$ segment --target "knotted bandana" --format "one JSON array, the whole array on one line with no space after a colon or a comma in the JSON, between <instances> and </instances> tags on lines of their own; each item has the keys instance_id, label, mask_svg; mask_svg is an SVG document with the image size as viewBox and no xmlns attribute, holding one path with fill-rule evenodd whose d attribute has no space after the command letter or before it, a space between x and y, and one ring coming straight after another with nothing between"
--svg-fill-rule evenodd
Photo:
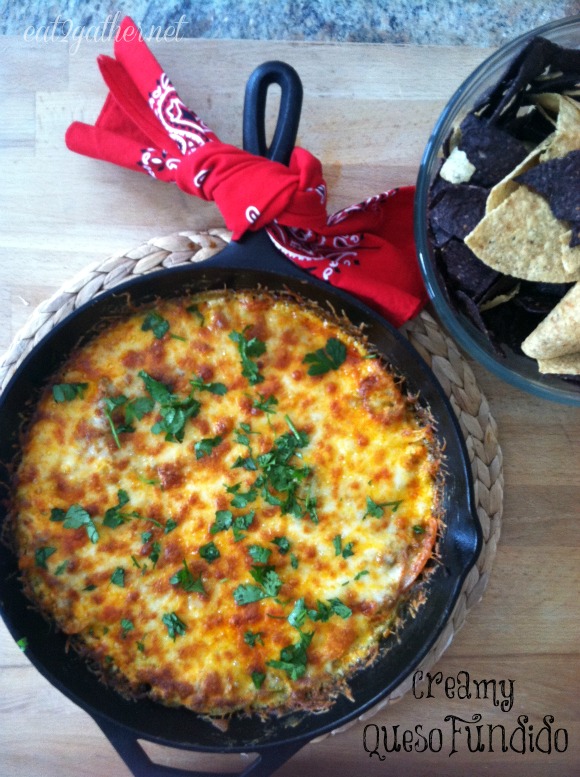
<instances>
[{"instance_id":1,"label":"knotted bandana","mask_svg":"<svg viewBox=\"0 0 580 777\"><path fill-rule=\"evenodd\" d=\"M428 298L417 263L413 234L414 186L398 187L328 216L326 208L326 189L320 161L304 149L294 148L288 166L252 154L221 141L203 121L183 103L172 84L141 37L135 23L126 16L117 32L114 48L115 59L101 54L97 63L110 92L94 126L75 121L66 132L66 147L78 153L151 175L155 179L174 183L185 192L216 203L235 241L247 231L265 229L276 247L290 260L308 272L357 296L397 326L417 314Z\"/></svg>"}]
</instances>

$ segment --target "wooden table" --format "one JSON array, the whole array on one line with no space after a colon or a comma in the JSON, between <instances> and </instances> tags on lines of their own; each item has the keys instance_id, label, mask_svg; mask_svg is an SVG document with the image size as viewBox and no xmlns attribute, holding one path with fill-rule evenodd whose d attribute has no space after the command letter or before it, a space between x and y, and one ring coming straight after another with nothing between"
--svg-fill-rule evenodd
<instances>
[{"instance_id":1,"label":"wooden table","mask_svg":"<svg viewBox=\"0 0 580 777\"><path fill-rule=\"evenodd\" d=\"M308 745L278 771L279 776L452 775L569 776L580 774L579 593L580 411L541 401L502 383L475 364L473 370L497 420L505 467L505 509L501 539L488 588L436 667L449 682L433 686L432 698L408 696L366 722L358 722L342 733ZM110 53L110 44L82 41L75 53L66 42L0 39L1 154L0 221L0 353L5 349L35 306L88 264L157 236L188 228L203 228L222 224L216 208L143 176L71 154L62 143L65 129L73 119L94 120L106 93L94 60L99 51ZM255 66L275 57L295 65L303 80L305 96L299 142L322 159L329 188L331 212L395 185L414 182L423 147L440 110L462 79L490 52L468 48L397 47L388 45L275 43L242 41L176 40L151 45L183 97L225 141L241 144L241 109L245 81ZM60 694L35 670L0 623L0 774L11 777L124 777L129 772L89 716ZM450 715L468 722L479 712L484 727L503 723L509 736L524 714L537 733L551 714L562 752L541 753L525 751L468 752L465 730L458 735L453 753ZM393 752L383 761L364 750L365 727L370 723L393 730L443 730L441 752ZM514 698L509 712L494 706L490 699L462 698L451 690L454 681L466 679L513 680ZM208 758L185 752L148 748L159 762L202 770L241 770L239 756Z\"/></svg>"}]
</instances>

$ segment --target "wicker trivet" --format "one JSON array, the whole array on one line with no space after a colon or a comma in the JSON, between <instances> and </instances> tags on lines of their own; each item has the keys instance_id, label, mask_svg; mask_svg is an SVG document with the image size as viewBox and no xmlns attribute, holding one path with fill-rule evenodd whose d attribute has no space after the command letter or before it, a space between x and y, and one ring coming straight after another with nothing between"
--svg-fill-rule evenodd
<instances>
[{"instance_id":1,"label":"wicker trivet","mask_svg":"<svg viewBox=\"0 0 580 777\"><path fill-rule=\"evenodd\" d=\"M476 507L483 531L483 547L479 559L465 580L458 602L443 632L420 666L426 672L438 661L465 620L467 613L480 599L487 584L500 534L503 502L503 480L502 455L497 438L497 428L487 401L478 386L473 372L450 338L446 336L435 319L426 311L404 326L402 331L430 366L442 385L459 420L465 439L473 473ZM222 228L199 232L186 231L150 240L138 247L87 267L37 308L16 337L0 363L0 392L23 358L48 331L75 309L100 293L131 277L143 275L152 271L181 264L202 261L220 251L230 240L230 233ZM388 704L400 699L410 688L412 679L408 678L380 703L362 716L359 720L366 720ZM342 731L352 723L331 733Z\"/></svg>"}]
</instances>

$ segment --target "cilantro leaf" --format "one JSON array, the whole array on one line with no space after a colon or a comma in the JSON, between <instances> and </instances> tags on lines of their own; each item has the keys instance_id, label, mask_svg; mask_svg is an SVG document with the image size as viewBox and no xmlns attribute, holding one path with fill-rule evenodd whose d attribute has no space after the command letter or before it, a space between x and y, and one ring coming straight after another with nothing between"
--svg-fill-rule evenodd
<instances>
[{"instance_id":1,"label":"cilantro leaf","mask_svg":"<svg viewBox=\"0 0 580 777\"><path fill-rule=\"evenodd\" d=\"M341 556L345 559L353 555L354 555L353 547L354 543L350 542L343 547L342 541L342 537L340 534L333 537L333 544L335 551L335 556Z\"/></svg>"},{"instance_id":2,"label":"cilantro leaf","mask_svg":"<svg viewBox=\"0 0 580 777\"><path fill-rule=\"evenodd\" d=\"M272 552L271 550L265 547L258 545L250 545L248 548L248 552L252 559L257 563L263 564L267 564L267 563Z\"/></svg>"},{"instance_id":3,"label":"cilantro leaf","mask_svg":"<svg viewBox=\"0 0 580 777\"><path fill-rule=\"evenodd\" d=\"M111 583L120 587L124 587L125 583L125 570L121 567L117 567L113 573L110 580Z\"/></svg>"},{"instance_id":4,"label":"cilantro leaf","mask_svg":"<svg viewBox=\"0 0 580 777\"><path fill-rule=\"evenodd\" d=\"M230 487L226 487L226 492L234 494L233 498L231 500L230 504L234 507L243 509L250 503L256 500L257 496L257 492L254 488L250 488L247 492L240 492L241 484L239 483Z\"/></svg>"},{"instance_id":5,"label":"cilantro leaf","mask_svg":"<svg viewBox=\"0 0 580 777\"><path fill-rule=\"evenodd\" d=\"M313 632L300 632L300 638L299 642L285 647L280 651L280 660L271 660L267 662L268 666L285 671L289 678L294 681L297 680L305 674L307 661L307 649L312 639Z\"/></svg>"},{"instance_id":6,"label":"cilantro leaf","mask_svg":"<svg viewBox=\"0 0 580 777\"><path fill-rule=\"evenodd\" d=\"M385 507L391 507L392 513L396 512L403 500L385 501L387 502L377 503L371 498L367 496L366 503L367 508L362 520L363 520L368 516L379 518L383 516Z\"/></svg>"},{"instance_id":7,"label":"cilantro leaf","mask_svg":"<svg viewBox=\"0 0 580 777\"><path fill-rule=\"evenodd\" d=\"M333 613L337 615L343 619L349 618L352 614L352 610L338 598L333 598L328 600Z\"/></svg>"},{"instance_id":8,"label":"cilantro leaf","mask_svg":"<svg viewBox=\"0 0 580 777\"><path fill-rule=\"evenodd\" d=\"M242 375L247 378L251 385L254 385L263 382L264 376L260 374L258 365L251 360L264 354L266 350L266 346L264 342L255 337L247 339L244 332L231 331L229 338L237 345L240 356L242 368Z\"/></svg>"},{"instance_id":9,"label":"cilantro leaf","mask_svg":"<svg viewBox=\"0 0 580 777\"><path fill-rule=\"evenodd\" d=\"M248 631L244 633L244 642L251 647L255 647L257 643L258 644L263 645L263 632L256 632Z\"/></svg>"},{"instance_id":10,"label":"cilantro leaf","mask_svg":"<svg viewBox=\"0 0 580 777\"><path fill-rule=\"evenodd\" d=\"M185 425L188 419L197 416L201 407L200 402L193 397L193 392L188 396L182 399L173 394L168 386L148 375L145 371L141 370L138 374L143 381L146 389L153 401L159 405L161 420L155 423L151 429L154 434L165 433L165 441L171 441L182 442L185 434Z\"/></svg>"},{"instance_id":11,"label":"cilantro leaf","mask_svg":"<svg viewBox=\"0 0 580 777\"><path fill-rule=\"evenodd\" d=\"M49 557L56 552L57 549L55 547L47 546L43 546L36 549L34 554L35 558L35 562L36 566L44 569L48 569L46 562Z\"/></svg>"},{"instance_id":12,"label":"cilantro leaf","mask_svg":"<svg viewBox=\"0 0 580 777\"><path fill-rule=\"evenodd\" d=\"M219 550L213 541L211 541L204 545L199 548L199 555L203 558L209 563L211 563L217 559L221 555Z\"/></svg>"},{"instance_id":13,"label":"cilantro leaf","mask_svg":"<svg viewBox=\"0 0 580 777\"><path fill-rule=\"evenodd\" d=\"M121 635L124 640L130 631L134 629L134 625L131 620L127 619L122 619L120 623L122 631Z\"/></svg>"},{"instance_id":14,"label":"cilantro leaf","mask_svg":"<svg viewBox=\"0 0 580 777\"><path fill-rule=\"evenodd\" d=\"M329 338L325 347L305 355L303 362L309 364L308 374L312 376L322 375L329 371L338 369L345 362L347 351L345 345L336 338Z\"/></svg>"},{"instance_id":15,"label":"cilantro leaf","mask_svg":"<svg viewBox=\"0 0 580 777\"><path fill-rule=\"evenodd\" d=\"M288 623L296 628L300 630L308 614L308 610L305 604L304 598L301 598L296 601L292 610L288 618Z\"/></svg>"},{"instance_id":16,"label":"cilantro leaf","mask_svg":"<svg viewBox=\"0 0 580 777\"><path fill-rule=\"evenodd\" d=\"M238 605L246 605L255 602L267 597L266 596L263 590L260 586L252 584L241 584L233 591L234 599Z\"/></svg>"},{"instance_id":17,"label":"cilantro leaf","mask_svg":"<svg viewBox=\"0 0 580 777\"><path fill-rule=\"evenodd\" d=\"M163 615L161 619L167 629L168 634L171 639L175 640L178 635L184 635L187 629L186 625L174 611Z\"/></svg>"},{"instance_id":18,"label":"cilantro leaf","mask_svg":"<svg viewBox=\"0 0 580 777\"><path fill-rule=\"evenodd\" d=\"M222 441L222 437L218 435L212 438L205 438L195 443L194 448L196 456L198 460L206 456L210 456L214 448L220 445Z\"/></svg>"},{"instance_id":19,"label":"cilantro leaf","mask_svg":"<svg viewBox=\"0 0 580 777\"><path fill-rule=\"evenodd\" d=\"M78 397L83 398L85 390L88 388L88 383L76 383L62 383L53 385L52 390L53 399L58 403L69 402Z\"/></svg>"},{"instance_id":20,"label":"cilantro leaf","mask_svg":"<svg viewBox=\"0 0 580 777\"><path fill-rule=\"evenodd\" d=\"M282 585L282 582L278 575L272 567L264 566L254 566L249 572L259 585L249 584L240 584L234 591L234 598L237 604L244 605L277 595Z\"/></svg>"},{"instance_id":21,"label":"cilantro leaf","mask_svg":"<svg viewBox=\"0 0 580 777\"><path fill-rule=\"evenodd\" d=\"M134 511L130 513L124 513L120 510L130 501L127 492L123 489L118 489L118 504L108 509L105 513L102 524L110 528L115 528L126 522L132 518L141 518L140 514Z\"/></svg>"},{"instance_id":22,"label":"cilantro leaf","mask_svg":"<svg viewBox=\"0 0 580 777\"><path fill-rule=\"evenodd\" d=\"M236 516L233 520L233 529L234 541L237 542L241 540L246 536L243 531L249 527L253 521L255 515L255 511L251 511L244 515Z\"/></svg>"},{"instance_id":23,"label":"cilantro leaf","mask_svg":"<svg viewBox=\"0 0 580 777\"><path fill-rule=\"evenodd\" d=\"M221 531L227 530L232 526L233 520L233 513L228 510L219 510L215 512L216 519L210 528L210 533L215 534Z\"/></svg>"},{"instance_id":24,"label":"cilantro leaf","mask_svg":"<svg viewBox=\"0 0 580 777\"><path fill-rule=\"evenodd\" d=\"M284 536L280 536L282 537L277 537L271 542L276 545L280 553L284 556L290 550L291 544L289 540Z\"/></svg>"},{"instance_id":25,"label":"cilantro leaf","mask_svg":"<svg viewBox=\"0 0 580 777\"><path fill-rule=\"evenodd\" d=\"M218 382L205 383L201 377L197 377L189 381L194 389L201 391L206 391L216 395L222 396L226 394L228 390L225 384Z\"/></svg>"},{"instance_id":26,"label":"cilantro leaf","mask_svg":"<svg viewBox=\"0 0 580 777\"><path fill-rule=\"evenodd\" d=\"M153 311L147 314L141 327L142 331L152 331L154 335L157 339L161 339L169 330L170 326L169 322L156 311Z\"/></svg>"},{"instance_id":27,"label":"cilantro leaf","mask_svg":"<svg viewBox=\"0 0 580 777\"><path fill-rule=\"evenodd\" d=\"M180 586L183 590L189 593L192 592L205 593L201 577L201 574L196 580L192 574L188 567L186 560L183 558L183 569L181 569L172 576L169 581L173 585Z\"/></svg>"},{"instance_id":28,"label":"cilantro leaf","mask_svg":"<svg viewBox=\"0 0 580 777\"><path fill-rule=\"evenodd\" d=\"M251 675L254 686L259 690L261 687L266 677L266 674L257 671L253 671Z\"/></svg>"},{"instance_id":29,"label":"cilantro leaf","mask_svg":"<svg viewBox=\"0 0 580 777\"><path fill-rule=\"evenodd\" d=\"M86 527L87 536L92 543L96 543L99 538L99 533L92 519L87 511L79 505L75 504L68 509L64 518L63 527L68 528L76 529L82 526Z\"/></svg>"},{"instance_id":30,"label":"cilantro leaf","mask_svg":"<svg viewBox=\"0 0 580 777\"><path fill-rule=\"evenodd\" d=\"M267 397L258 392L259 399L254 399L253 404L253 408L258 409L269 415L277 413L273 406L278 405L278 399L274 395L270 395Z\"/></svg>"}]
</instances>

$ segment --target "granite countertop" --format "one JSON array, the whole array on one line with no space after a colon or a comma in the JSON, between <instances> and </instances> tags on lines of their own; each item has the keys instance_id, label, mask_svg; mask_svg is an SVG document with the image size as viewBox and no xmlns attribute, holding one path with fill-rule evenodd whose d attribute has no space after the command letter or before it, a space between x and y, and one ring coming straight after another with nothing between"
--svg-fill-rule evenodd
<instances>
[{"instance_id":1,"label":"granite countertop","mask_svg":"<svg viewBox=\"0 0 580 777\"><path fill-rule=\"evenodd\" d=\"M274 2L254 0L207 0L203 4L192 0L180 3L169 0L153 3L148 0L135 0L129 10L102 0L64 0L48 3L43 0L26 0L16 3L5 0L0 5L0 34L60 37L78 35L106 38L109 31L117 26L123 15L129 13L145 34L156 29L167 36L219 39L253 39L446 45L496 46L532 28L563 17L580 14L580 0L544 0L540 3L530 3L525 0L390 0L278 0Z\"/></svg>"}]
</instances>

